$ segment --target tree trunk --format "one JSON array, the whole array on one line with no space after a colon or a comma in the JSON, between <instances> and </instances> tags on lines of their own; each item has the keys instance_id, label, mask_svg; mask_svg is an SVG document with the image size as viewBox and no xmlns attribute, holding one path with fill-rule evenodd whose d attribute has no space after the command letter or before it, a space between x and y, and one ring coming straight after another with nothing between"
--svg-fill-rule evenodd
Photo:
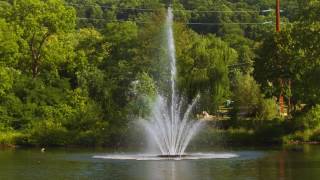
<instances>
[{"instance_id":1,"label":"tree trunk","mask_svg":"<svg viewBox=\"0 0 320 180\"><path fill-rule=\"evenodd\" d=\"M49 33L46 33L43 37L41 41L40 40L39 45L40 46L36 47L35 42L35 34L33 34L30 44L30 47L32 59L32 77L35 78L39 73L39 68L41 60L42 50L43 46L50 35Z\"/></svg>"}]
</instances>

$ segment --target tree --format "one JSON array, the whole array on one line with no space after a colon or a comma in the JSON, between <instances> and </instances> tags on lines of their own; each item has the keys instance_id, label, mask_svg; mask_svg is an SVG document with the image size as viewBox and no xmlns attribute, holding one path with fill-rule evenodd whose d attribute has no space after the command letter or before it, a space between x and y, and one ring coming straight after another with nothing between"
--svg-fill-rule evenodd
<instances>
[{"instance_id":1,"label":"tree","mask_svg":"<svg viewBox=\"0 0 320 180\"><path fill-rule=\"evenodd\" d=\"M229 94L229 89L228 66L236 61L237 55L236 51L228 46L229 45L221 40L221 39L211 35L206 37L200 36L189 30L184 29L183 26L177 26L175 32L180 35L177 37L177 46L178 80L179 88L190 102L199 93L203 96L201 102L202 107L207 110L213 112L217 109L218 105L224 101Z\"/></svg>"},{"instance_id":2,"label":"tree","mask_svg":"<svg viewBox=\"0 0 320 180\"><path fill-rule=\"evenodd\" d=\"M316 80L319 76L320 62L320 46L318 42L320 41L320 16L318 12L320 11L320 1L310 0L312 1L307 1L299 2L301 7L302 7L299 15L299 21L295 23L291 35L292 39L294 39L294 45L293 49L297 63L296 64L297 88L296 92L297 93L293 92L295 96L299 97L299 100L308 104L311 106L314 106L320 102L319 95L320 97L319 85L318 80Z\"/></svg>"},{"instance_id":3,"label":"tree","mask_svg":"<svg viewBox=\"0 0 320 180\"><path fill-rule=\"evenodd\" d=\"M236 73L235 83L233 89L232 99L234 102L233 107L234 107L233 111L235 116L244 116L251 117L255 118L259 120L271 120L278 117L278 106L274 98L265 98L263 94L260 89L260 85L256 82L252 76L247 74Z\"/></svg>"},{"instance_id":4,"label":"tree","mask_svg":"<svg viewBox=\"0 0 320 180\"><path fill-rule=\"evenodd\" d=\"M63 1L59 0L50 0L46 1L40 0L19 0L14 3L11 8L11 14L5 19L15 26L15 33L19 36L20 48L23 55L21 59L21 64L25 64L27 69L31 69L32 75L35 78L41 72L41 66L46 63L53 60L50 56L54 53L61 54L61 52L52 52L52 46L49 44L55 43L56 48L64 49L63 44L59 44L65 33L73 32L75 25L75 11L71 8L65 7ZM59 39L59 42L55 41Z\"/></svg>"},{"instance_id":5,"label":"tree","mask_svg":"<svg viewBox=\"0 0 320 180\"><path fill-rule=\"evenodd\" d=\"M154 103L157 93L154 80L147 74L145 73L141 73L137 75L137 80L133 81L130 86L131 86L128 95L129 102L127 108L131 117L146 118L144 117L148 116L151 111L152 105Z\"/></svg>"},{"instance_id":6,"label":"tree","mask_svg":"<svg viewBox=\"0 0 320 180\"><path fill-rule=\"evenodd\" d=\"M318 95L319 97L318 84L314 79L318 74L320 58L320 47L318 42L320 39L320 28L318 11L320 10L320 3L316 1L311 1L303 5L301 12L301 19L297 22L294 23L292 27L289 26L279 33L270 35L266 38L258 49L257 56L255 63L255 76L262 86L268 96L275 96L282 91L289 101L292 96L294 105L298 103L305 103L312 106L319 102ZM281 79L283 83L280 82Z\"/></svg>"},{"instance_id":7,"label":"tree","mask_svg":"<svg viewBox=\"0 0 320 180\"><path fill-rule=\"evenodd\" d=\"M280 79L288 79L293 76L294 72L294 66L293 47L293 43L292 39L290 35L290 29L286 30L283 30L279 33L274 33L266 37L261 45L257 50L257 56L255 60L254 72L256 78L262 85L264 90L268 96L272 96L276 94L280 94L281 86ZM271 90L273 92L267 92Z\"/></svg>"},{"instance_id":8,"label":"tree","mask_svg":"<svg viewBox=\"0 0 320 180\"><path fill-rule=\"evenodd\" d=\"M13 32L13 27L3 19L0 18L0 65L14 66L17 64L17 60L19 57L19 50L18 39L17 35Z\"/></svg>"},{"instance_id":9,"label":"tree","mask_svg":"<svg viewBox=\"0 0 320 180\"><path fill-rule=\"evenodd\" d=\"M0 97L7 95L8 92L10 92L13 86L15 75L19 74L18 73L17 71L12 68L11 68L0 66Z\"/></svg>"}]
</instances>

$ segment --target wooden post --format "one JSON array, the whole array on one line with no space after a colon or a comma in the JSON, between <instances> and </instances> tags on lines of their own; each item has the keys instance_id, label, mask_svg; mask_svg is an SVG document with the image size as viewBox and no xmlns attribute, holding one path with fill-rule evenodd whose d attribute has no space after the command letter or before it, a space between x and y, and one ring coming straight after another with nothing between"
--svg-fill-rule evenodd
<instances>
[{"instance_id":1,"label":"wooden post","mask_svg":"<svg viewBox=\"0 0 320 180\"><path fill-rule=\"evenodd\" d=\"M291 79L289 79L288 82L288 87L290 92L290 96L288 98L288 115L291 115L292 108L291 105L291 98L292 94L291 89Z\"/></svg>"},{"instance_id":2,"label":"wooden post","mask_svg":"<svg viewBox=\"0 0 320 180\"><path fill-rule=\"evenodd\" d=\"M280 28L280 19L281 21L280 16L280 0L276 0L276 32L278 32L279 33L281 29ZM280 114L283 115L284 113L284 104L283 89L283 81L284 80L280 79L280 84L281 90L279 98Z\"/></svg>"},{"instance_id":3,"label":"wooden post","mask_svg":"<svg viewBox=\"0 0 320 180\"><path fill-rule=\"evenodd\" d=\"M279 32L280 32L280 0L276 0L276 31Z\"/></svg>"}]
</instances>

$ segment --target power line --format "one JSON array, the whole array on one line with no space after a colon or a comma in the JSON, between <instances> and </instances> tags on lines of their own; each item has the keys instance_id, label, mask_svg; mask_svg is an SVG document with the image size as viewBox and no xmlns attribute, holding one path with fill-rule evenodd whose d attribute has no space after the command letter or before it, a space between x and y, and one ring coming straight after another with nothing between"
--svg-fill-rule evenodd
<instances>
[{"instance_id":1,"label":"power line","mask_svg":"<svg viewBox=\"0 0 320 180\"><path fill-rule=\"evenodd\" d=\"M256 13L259 12L257 13L262 12L268 12L266 11L250 10L244 11L236 10L238 11L227 10L223 11L213 10L202 11L194 10L174 10L172 11L178 12L180 11L185 12L189 12L193 13L191 12L202 13L254 13L252 12Z\"/></svg>"},{"instance_id":2,"label":"power line","mask_svg":"<svg viewBox=\"0 0 320 180\"><path fill-rule=\"evenodd\" d=\"M105 5L86 5L80 4L70 3L66 3L66 5L80 7L99 7L109 9L113 9L128 10L144 11L155 11L156 9L140 8L121 8L119 7L115 8L111 6Z\"/></svg>"},{"instance_id":3,"label":"power line","mask_svg":"<svg viewBox=\"0 0 320 180\"><path fill-rule=\"evenodd\" d=\"M272 21L269 21L260 23L242 22L238 22L221 23L210 23L192 22L187 22L184 24L193 25L262 25L273 24L273 22ZM127 20L120 20L122 19L116 20L108 20L100 18L85 18L81 17L76 19L83 20L93 20L100 21L113 22L134 22L144 24L149 24L153 22L149 21L145 21Z\"/></svg>"},{"instance_id":4,"label":"power line","mask_svg":"<svg viewBox=\"0 0 320 180\"><path fill-rule=\"evenodd\" d=\"M76 19L83 20L90 20L101 21L105 21L109 23L116 22L134 22L144 24L148 24L152 22L139 21L133 20L135 21L131 20L120 20L122 19L114 20L108 20L100 18L78 18Z\"/></svg>"},{"instance_id":5,"label":"power line","mask_svg":"<svg viewBox=\"0 0 320 180\"><path fill-rule=\"evenodd\" d=\"M257 23L245 22L238 22L238 23L236 22L232 23L234 22L226 23L203 23L189 22L185 24L194 25L221 25L225 24L230 25L261 25L270 24L274 23L272 21L268 21L268 22Z\"/></svg>"},{"instance_id":6,"label":"power line","mask_svg":"<svg viewBox=\"0 0 320 180\"><path fill-rule=\"evenodd\" d=\"M204 11L198 10L175 10L175 9L172 11L177 12L186 12L193 13L191 12L202 13L264 13L274 11L273 9L259 10L208 10ZM109 9L127 10L142 11L148 11L150 12L155 11L158 9L144 8L128 8L114 7L107 5L88 5L72 3L66 3L66 5L80 7L99 7Z\"/></svg>"}]
</instances>

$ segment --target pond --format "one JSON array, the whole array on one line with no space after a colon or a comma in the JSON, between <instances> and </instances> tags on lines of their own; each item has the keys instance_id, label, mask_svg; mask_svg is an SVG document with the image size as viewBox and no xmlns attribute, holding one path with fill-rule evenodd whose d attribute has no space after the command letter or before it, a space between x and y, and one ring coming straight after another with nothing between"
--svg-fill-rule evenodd
<instances>
[{"instance_id":1,"label":"pond","mask_svg":"<svg viewBox=\"0 0 320 180\"><path fill-rule=\"evenodd\" d=\"M256 148L232 148L204 150L200 152L230 153L237 154L237 157L226 159L173 160L148 160L144 161L140 160L121 160L92 158L97 155L119 154L126 155L133 152L129 150L124 151L122 150L114 151L102 149L95 150L89 149L52 149L48 148L46 152L42 153L39 149L0 149L0 179L8 180L12 179L25 180L32 180L43 179L47 180L66 179L110 179L115 180L119 179L140 180L186 180L197 179L195 180L217 179L221 180L228 179L265 179L269 180L288 179L304 179L308 180L320 178L320 146L312 145L305 145L303 146Z\"/></svg>"}]
</instances>

